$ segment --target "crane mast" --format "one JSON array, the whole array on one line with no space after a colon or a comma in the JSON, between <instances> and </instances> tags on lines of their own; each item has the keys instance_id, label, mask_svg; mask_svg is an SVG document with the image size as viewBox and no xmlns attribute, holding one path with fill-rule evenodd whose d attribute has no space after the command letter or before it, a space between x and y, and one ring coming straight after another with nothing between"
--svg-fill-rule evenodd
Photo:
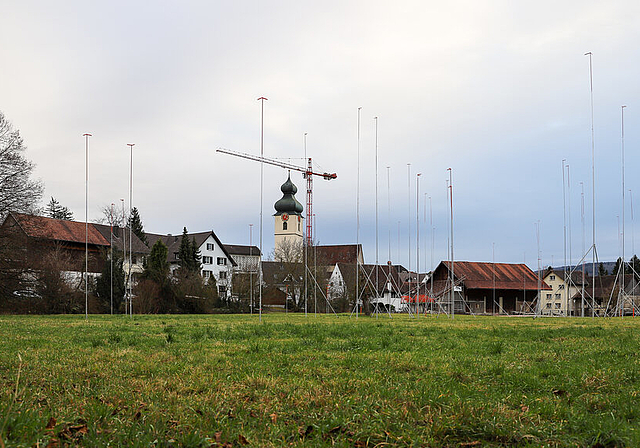
<instances>
[{"instance_id":1,"label":"crane mast","mask_svg":"<svg viewBox=\"0 0 640 448\"><path fill-rule=\"evenodd\" d=\"M217 148L218 152L250 160L268 164L291 170L302 172L307 184L306 199L307 212L306 239L306 244L310 246L313 242L313 181L313 176L319 176L326 180L337 179L337 173L321 173L313 171L312 163L312 159L308 158L306 167L303 167L276 160L221 148Z\"/></svg>"}]
</instances>

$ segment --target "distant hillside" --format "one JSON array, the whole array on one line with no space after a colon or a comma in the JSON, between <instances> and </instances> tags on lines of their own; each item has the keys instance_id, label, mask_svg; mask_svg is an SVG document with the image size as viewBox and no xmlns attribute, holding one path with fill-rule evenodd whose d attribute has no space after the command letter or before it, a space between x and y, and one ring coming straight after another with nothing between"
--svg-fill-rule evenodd
<instances>
[{"instance_id":1,"label":"distant hillside","mask_svg":"<svg viewBox=\"0 0 640 448\"><path fill-rule=\"evenodd\" d=\"M613 271L615 265L615 261L611 262L601 262L607 271L608 274L615 274L611 271ZM585 262L585 273L590 276L592 275L592 265L591 261ZM560 271L564 269L564 266L555 266L554 269ZM582 270L581 266L577 266L574 270L581 272ZM596 263L595 269L597 275L599 263ZM567 266L567 270L571 270L572 266Z\"/></svg>"}]
</instances>

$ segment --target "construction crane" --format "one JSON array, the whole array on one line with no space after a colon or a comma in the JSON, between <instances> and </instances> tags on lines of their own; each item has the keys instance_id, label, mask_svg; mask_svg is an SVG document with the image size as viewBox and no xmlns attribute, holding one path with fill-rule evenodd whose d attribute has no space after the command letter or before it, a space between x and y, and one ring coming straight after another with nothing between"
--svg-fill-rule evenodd
<instances>
[{"instance_id":1,"label":"construction crane","mask_svg":"<svg viewBox=\"0 0 640 448\"><path fill-rule=\"evenodd\" d=\"M337 173L321 173L313 171L312 163L312 159L308 157L308 163L306 168L276 160L221 148L217 148L217 152L226 154L251 160L272 165L291 170L302 172L307 182L306 203L307 224L306 227L306 244L310 246L313 242L313 196L312 192L313 188L312 176L320 176L326 180L337 179Z\"/></svg>"}]
</instances>

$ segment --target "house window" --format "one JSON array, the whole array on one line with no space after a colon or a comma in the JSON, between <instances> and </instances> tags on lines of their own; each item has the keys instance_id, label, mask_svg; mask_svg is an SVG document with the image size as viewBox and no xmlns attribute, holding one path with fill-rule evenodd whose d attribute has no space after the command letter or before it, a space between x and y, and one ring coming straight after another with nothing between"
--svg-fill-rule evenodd
<instances>
[{"instance_id":1,"label":"house window","mask_svg":"<svg viewBox=\"0 0 640 448\"><path fill-rule=\"evenodd\" d=\"M550 281L554 281L555 279L555 275L551 275L550 277Z\"/></svg>"},{"instance_id":2,"label":"house window","mask_svg":"<svg viewBox=\"0 0 640 448\"><path fill-rule=\"evenodd\" d=\"M560 290L564 289L565 285L564 284L560 284L559 287L559 289L562 289Z\"/></svg>"},{"instance_id":3,"label":"house window","mask_svg":"<svg viewBox=\"0 0 640 448\"><path fill-rule=\"evenodd\" d=\"M179 254L178 252L174 252L174 258L175 260L179 260Z\"/></svg>"},{"instance_id":4,"label":"house window","mask_svg":"<svg viewBox=\"0 0 640 448\"><path fill-rule=\"evenodd\" d=\"M205 264L213 264L213 257L207 256L203 256L202 259L202 263Z\"/></svg>"},{"instance_id":5,"label":"house window","mask_svg":"<svg viewBox=\"0 0 640 448\"><path fill-rule=\"evenodd\" d=\"M222 271L219 273L219 277L222 281L223 280L227 279L227 273L226 271Z\"/></svg>"},{"instance_id":6,"label":"house window","mask_svg":"<svg viewBox=\"0 0 640 448\"><path fill-rule=\"evenodd\" d=\"M546 298L550 300L552 298L552 294L548 293L547 295L546 293Z\"/></svg>"},{"instance_id":7,"label":"house window","mask_svg":"<svg viewBox=\"0 0 640 448\"><path fill-rule=\"evenodd\" d=\"M283 230L287 230L288 229L287 222L283 222Z\"/></svg>"},{"instance_id":8,"label":"house window","mask_svg":"<svg viewBox=\"0 0 640 448\"><path fill-rule=\"evenodd\" d=\"M202 271L204 279L209 279L211 277L212 273L212 271L208 270L204 270Z\"/></svg>"},{"instance_id":9,"label":"house window","mask_svg":"<svg viewBox=\"0 0 640 448\"><path fill-rule=\"evenodd\" d=\"M555 307L556 309L560 309L561 307L561 303L555 303Z\"/></svg>"},{"instance_id":10,"label":"house window","mask_svg":"<svg viewBox=\"0 0 640 448\"><path fill-rule=\"evenodd\" d=\"M227 266L227 259L223 257L218 257L217 260L217 265Z\"/></svg>"},{"instance_id":11,"label":"house window","mask_svg":"<svg viewBox=\"0 0 640 448\"><path fill-rule=\"evenodd\" d=\"M558 300L562 299L561 298L561 294L557 293L555 295L555 299Z\"/></svg>"},{"instance_id":12,"label":"house window","mask_svg":"<svg viewBox=\"0 0 640 448\"><path fill-rule=\"evenodd\" d=\"M549 301L547 304L546 302L546 308L549 309L550 309L552 305Z\"/></svg>"},{"instance_id":13,"label":"house window","mask_svg":"<svg viewBox=\"0 0 640 448\"><path fill-rule=\"evenodd\" d=\"M212 251L215 250L215 245L212 243L207 243L206 246L206 250Z\"/></svg>"},{"instance_id":14,"label":"house window","mask_svg":"<svg viewBox=\"0 0 640 448\"><path fill-rule=\"evenodd\" d=\"M226 293L226 286L224 286L220 285L219 287L218 285L218 291L220 295L222 295Z\"/></svg>"}]
</instances>

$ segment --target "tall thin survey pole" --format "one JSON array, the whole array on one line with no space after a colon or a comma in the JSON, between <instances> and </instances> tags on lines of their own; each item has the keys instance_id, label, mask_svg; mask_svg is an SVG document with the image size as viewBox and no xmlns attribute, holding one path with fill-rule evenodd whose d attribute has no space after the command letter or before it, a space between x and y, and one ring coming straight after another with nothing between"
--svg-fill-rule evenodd
<instances>
[{"instance_id":1,"label":"tall thin survey pole","mask_svg":"<svg viewBox=\"0 0 640 448\"><path fill-rule=\"evenodd\" d=\"M304 299L305 317L307 316L308 288L307 279L308 271L307 273L308 255L308 245L313 242L309 239L313 237L307 230L306 235L303 239L304 253ZM308 163L307 154L307 133L305 132L303 136L304 157L305 163ZM307 217L308 221L307 228L309 228L309 224L313 225L311 215L310 216L311 211L307 208ZM311 175L305 172L305 176L311 176ZM308 171L311 171L311 167L309 167ZM315 226L311 227L315 230ZM314 292L315 290L315 284L314 286ZM309 191L306 193L309 194Z\"/></svg>"},{"instance_id":2,"label":"tall thin survey pole","mask_svg":"<svg viewBox=\"0 0 640 448\"><path fill-rule=\"evenodd\" d=\"M374 117L375 125L375 225L376 251L376 268L375 266L376 273L375 277L376 295L376 317L378 316L379 300L379 243L378 222L378 117L376 116Z\"/></svg>"},{"instance_id":3,"label":"tall thin survey pole","mask_svg":"<svg viewBox=\"0 0 640 448\"><path fill-rule=\"evenodd\" d=\"M420 283L419 273L420 267L420 255L419 250L420 240L419 227L420 229L419 212L419 203L420 199L419 190L419 180L422 173L417 173L416 178L416 317L419 317L420 311L419 301Z\"/></svg>"},{"instance_id":4,"label":"tall thin survey pole","mask_svg":"<svg viewBox=\"0 0 640 448\"><path fill-rule=\"evenodd\" d=\"M454 282L455 278L454 269L454 236L453 203L452 173L452 169L448 167L449 175L449 187L450 195L449 193L450 205L450 228L451 236L450 234L451 252L450 250L451 258L451 317L454 318L455 314L455 298L454 289L455 291Z\"/></svg>"},{"instance_id":5,"label":"tall thin survey pole","mask_svg":"<svg viewBox=\"0 0 640 448\"><path fill-rule=\"evenodd\" d=\"M620 316L624 317L625 283L625 269L626 265L625 250L625 193L625 153L624 114L624 110L627 106L623 105L621 107L621 155L622 165L621 169L622 187L622 236L621 234L622 243L621 283L619 289L619 295L621 300L619 300L620 306Z\"/></svg>"},{"instance_id":6,"label":"tall thin survey pole","mask_svg":"<svg viewBox=\"0 0 640 448\"><path fill-rule=\"evenodd\" d=\"M263 197L264 175L264 163L261 161L260 168L260 218L259 233L260 255L259 278L259 321L262 322L262 288L263 278L262 265L263 243ZM257 101L261 101L261 128L260 143L261 159L264 155L264 101L268 99L264 97L260 97Z\"/></svg>"},{"instance_id":7,"label":"tall thin survey pole","mask_svg":"<svg viewBox=\"0 0 640 448\"><path fill-rule=\"evenodd\" d=\"M111 202L110 215L110 314L113 315L113 209L115 204Z\"/></svg>"},{"instance_id":8,"label":"tall thin survey pole","mask_svg":"<svg viewBox=\"0 0 640 448\"><path fill-rule=\"evenodd\" d=\"M253 279L252 272L253 274L252 257L253 253L252 252L252 234L253 224L249 224L250 236L250 246L249 244L250 252L250 256L248 265L249 269L249 273L250 283L249 287L250 291L250 313L252 316L254 307L253 300Z\"/></svg>"},{"instance_id":9,"label":"tall thin survey pole","mask_svg":"<svg viewBox=\"0 0 640 448\"><path fill-rule=\"evenodd\" d=\"M359 216L360 201L360 133L361 111L362 107L358 107L357 112L357 186L356 191L357 195L356 202L356 240L357 252L359 252L360 214ZM355 293L355 298L356 320L359 316L359 299L360 295L359 290L359 270L360 266L359 259L359 254L356 254L355 273L356 282Z\"/></svg>"},{"instance_id":10,"label":"tall thin survey pole","mask_svg":"<svg viewBox=\"0 0 640 448\"><path fill-rule=\"evenodd\" d=\"M132 291L132 281L131 277L132 273L132 221L132 182L133 164L132 151L135 144L131 143L126 145L130 147L130 180L129 191L130 195L129 200L129 249L128 278L129 300L129 312L132 317L132 302L133 298Z\"/></svg>"},{"instance_id":11,"label":"tall thin survey pole","mask_svg":"<svg viewBox=\"0 0 640 448\"><path fill-rule=\"evenodd\" d=\"M125 207L125 199L121 197L122 213L122 235L123 257L123 264L127 257L126 234L126 230ZM124 314L127 314L128 292L125 283L125 289L124 294L125 292L124 307Z\"/></svg>"},{"instance_id":12,"label":"tall thin survey pole","mask_svg":"<svg viewBox=\"0 0 640 448\"><path fill-rule=\"evenodd\" d=\"M410 274L411 270L411 212L411 189L410 185L411 175L411 163L407 163L407 167L408 193L407 199L408 207L408 264L407 268Z\"/></svg>"},{"instance_id":13,"label":"tall thin survey pole","mask_svg":"<svg viewBox=\"0 0 640 448\"><path fill-rule=\"evenodd\" d=\"M592 54L590 51L584 54L589 56L589 72L590 94L591 128L592 169L592 277L594 281L592 281L592 317L595 317L595 277L596 272L595 268L596 262L596 228L595 209L596 205L595 194L595 147L594 124L593 86Z\"/></svg>"},{"instance_id":14,"label":"tall thin survey pole","mask_svg":"<svg viewBox=\"0 0 640 448\"><path fill-rule=\"evenodd\" d=\"M585 218L584 187L584 183L580 181L581 191L581 215L582 237L582 241L581 250L584 255L585 253L585 244L586 239L585 232ZM581 317L584 317L585 305L585 263L583 258L581 265L582 274L581 297ZM595 276L592 277L595 278Z\"/></svg>"},{"instance_id":15,"label":"tall thin survey pole","mask_svg":"<svg viewBox=\"0 0 640 448\"><path fill-rule=\"evenodd\" d=\"M82 135L85 137L85 319L89 320L88 319L88 158L89 138L93 134L86 133Z\"/></svg>"},{"instance_id":16,"label":"tall thin survey pole","mask_svg":"<svg viewBox=\"0 0 640 448\"><path fill-rule=\"evenodd\" d=\"M631 218L632 224L631 222L632 232L632 256L635 255L635 236L634 232L635 228L634 222L633 203L632 189L629 189L630 201L630 206Z\"/></svg>"},{"instance_id":17,"label":"tall thin survey pole","mask_svg":"<svg viewBox=\"0 0 640 448\"><path fill-rule=\"evenodd\" d=\"M387 166L387 182L388 216L387 222L388 230L388 262L391 262L391 218L390 209L391 211L390 202L390 166Z\"/></svg>"},{"instance_id":18,"label":"tall thin survey pole","mask_svg":"<svg viewBox=\"0 0 640 448\"><path fill-rule=\"evenodd\" d=\"M563 196L563 253L564 257L563 272L563 281L566 285L567 281L567 223L566 200L566 190L565 169L565 165L566 159L562 159L562 180L563 184L562 188ZM566 311L566 307L568 307L568 289L570 288L565 288L564 294L565 298L565 307L563 307Z\"/></svg>"}]
</instances>

